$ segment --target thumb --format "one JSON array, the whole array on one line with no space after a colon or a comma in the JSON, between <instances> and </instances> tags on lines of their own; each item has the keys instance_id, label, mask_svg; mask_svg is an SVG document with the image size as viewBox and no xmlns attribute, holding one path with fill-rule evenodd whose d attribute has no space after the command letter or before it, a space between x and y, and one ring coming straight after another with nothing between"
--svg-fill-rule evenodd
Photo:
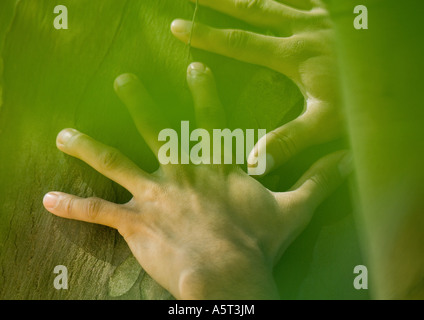
<instances>
[{"instance_id":1,"label":"thumb","mask_svg":"<svg viewBox=\"0 0 424 320\"><path fill-rule=\"evenodd\" d=\"M304 230L311 220L316 209L343 181L353 171L353 163L351 153L347 151L338 151L322 158L315 163L298 181L288 192L279 192L274 194L282 210L282 220L281 218L282 229L286 231L286 238L284 244L280 249L278 256L280 256L291 242Z\"/></svg>"},{"instance_id":2,"label":"thumb","mask_svg":"<svg viewBox=\"0 0 424 320\"><path fill-rule=\"evenodd\" d=\"M291 208L294 204L299 210L284 210L285 219L284 220L285 225L292 225L292 235L296 235L304 229L311 219L317 207L336 190L339 185L344 181L353 170L353 165L352 156L350 152L344 150L332 153L315 162L312 166L297 182L288 192L280 192L275 194L276 200L282 208L286 208L289 202Z\"/></svg>"},{"instance_id":3,"label":"thumb","mask_svg":"<svg viewBox=\"0 0 424 320\"><path fill-rule=\"evenodd\" d=\"M338 112L333 110L328 104L321 102L309 103L305 112L294 120L270 132L264 137L260 139L249 155L248 159L248 163L255 163L254 159L260 154L266 154L266 169L264 175L273 170L287 161L298 153L310 146L330 141L338 137L342 133L340 116Z\"/></svg>"}]
</instances>

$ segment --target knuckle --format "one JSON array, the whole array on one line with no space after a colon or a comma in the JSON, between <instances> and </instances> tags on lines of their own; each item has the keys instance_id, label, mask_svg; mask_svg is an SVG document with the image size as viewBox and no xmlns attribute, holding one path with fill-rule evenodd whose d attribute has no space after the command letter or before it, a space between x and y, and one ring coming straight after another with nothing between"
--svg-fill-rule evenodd
<instances>
[{"instance_id":1,"label":"knuckle","mask_svg":"<svg viewBox=\"0 0 424 320\"><path fill-rule=\"evenodd\" d=\"M310 178L310 179L317 187L319 191L323 193L327 193L329 184L329 179L327 175L323 174L317 174Z\"/></svg>"},{"instance_id":2,"label":"knuckle","mask_svg":"<svg viewBox=\"0 0 424 320\"><path fill-rule=\"evenodd\" d=\"M328 11L323 8L319 7L310 10L308 16L308 20L312 26L316 29L329 29L333 27L331 19L329 15Z\"/></svg>"},{"instance_id":3,"label":"knuckle","mask_svg":"<svg viewBox=\"0 0 424 320\"><path fill-rule=\"evenodd\" d=\"M295 53L296 54L300 54L305 51L306 46L307 48L307 43L306 39L297 37L296 39L292 41L291 47L291 51Z\"/></svg>"},{"instance_id":4,"label":"knuckle","mask_svg":"<svg viewBox=\"0 0 424 320\"><path fill-rule=\"evenodd\" d=\"M238 9L246 9L250 10L255 9L259 9L263 8L264 2L264 0L236 0L235 3L235 7Z\"/></svg>"},{"instance_id":5,"label":"knuckle","mask_svg":"<svg viewBox=\"0 0 424 320\"><path fill-rule=\"evenodd\" d=\"M89 198L86 200L85 207L85 211L87 216L89 220L94 221L97 219L101 211L102 205L102 203L100 199L94 198Z\"/></svg>"},{"instance_id":6,"label":"knuckle","mask_svg":"<svg viewBox=\"0 0 424 320\"><path fill-rule=\"evenodd\" d=\"M198 110L198 116L199 116L203 119L207 120L216 119L220 114L219 109L216 107L210 104L205 104L200 108Z\"/></svg>"},{"instance_id":7,"label":"knuckle","mask_svg":"<svg viewBox=\"0 0 424 320\"><path fill-rule=\"evenodd\" d=\"M75 199L71 198L67 198L63 206L64 211L69 215L71 215L72 214L74 209Z\"/></svg>"},{"instance_id":8,"label":"knuckle","mask_svg":"<svg viewBox=\"0 0 424 320\"><path fill-rule=\"evenodd\" d=\"M112 148L108 148L100 154L99 159L102 169L107 170L112 170L116 168L119 164L120 155L118 151Z\"/></svg>"},{"instance_id":9,"label":"knuckle","mask_svg":"<svg viewBox=\"0 0 424 320\"><path fill-rule=\"evenodd\" d=\"M244 31L240 30L229 30L226 37L227 46L230 48L237 49L241 49L245 48L248 40L248 36Z\"/></svg>"},{"instance_id":10,"label":"knuckle","mask_svg":"<svg viewBox=\"0 0 424 320\"><path fill-rule=\"evenodd\" d=\"M333 170L322 170L322 171L316 174L312 177L310 179L317 187L319 191L320 192L324 195L329 195L341 181L336 172L333 172Z\"/></svg>"},{"instance_id":11,"label":"knuckle","mask_svg":"<svg viewBox=\"0 0 424 320\"><path fill-rule=\"evenodd\" d=\"M161 198L162 190L160 186L158 185L153 185L148 188L145 188L142 192L143 199L145 199L145 202L149 202L154 203L159 199Z\"/></svg>"},{"instance_id":12,"label":"knuckle","mask_svg":"<svg viewBox=\"0 0 424 320\"><path fill-rule=\"evenodd\" d=\"M280 46L279 49L281 58L286 59L290 61L298 61L303 59L308 47L307 40L304 38L298 36L296 36L287 41L282 41Z\"/></svg>"},{"instance_id":13,"label":"knuckle","mask_svg":"<svg viewBox=\"0 0 424 320\"><path fill-rule=\"evenodd\" d=\"M292 138L286 134L282 133L278 133L274 131L272 131L269 133L272 139L274 139L283 158L287 159L295 155L298 151L296 144Z\"/></svg>"}]
</instances>

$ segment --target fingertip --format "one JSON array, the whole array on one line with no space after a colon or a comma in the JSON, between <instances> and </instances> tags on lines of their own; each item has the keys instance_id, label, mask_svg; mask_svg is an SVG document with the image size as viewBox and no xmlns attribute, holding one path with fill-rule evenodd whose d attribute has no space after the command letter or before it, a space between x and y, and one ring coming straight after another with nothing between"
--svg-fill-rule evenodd
<instances>
[{"instance_id":1,"label":"fingertip","mask_svg":"<svg viewBox=\"0 0 424 320\"><path fill-rule=\"evenodd\" d=\"M204 64L200 62L193 62L188 66L187 70L187 74L188 80L192 80L203 79L213 80L213 75L211 70Z\"/></svg>"},{"instance_id":2,"label":"fingertip","mask_svg":"<svg viewBox=\"0 0 424 320\"><path fill-rule=\"evenodd\" d=\"M249 175L254 175L258 177L262 177L266 175L275 169L276 163L275 156L271 153L269 151L267 147L267 136L265 135L260 139L251 151L248 157L247 166L247 171ZM258 168L260 160L265 162L265 166L262 165L261 168Z\"/></svg>"},{"instance_id":3,"label":"fingertip","mask_svg":"<svg viewBox=\"0 0 424 320\"><path fill-rule=\"evenodd\" d=\"M57 207L59 200L59 194L55 192L50 192L46 194L45 194L43 198L43 204L46 209L51 212Z\"/></svg>"},{"instance_id":4,"label":"fingertip","mask_svg":"<svg viewBox=\"0 0 424 320\"><path fill-rule=\"evenodd\" d=\"M179 39L183 41L188 41L189 37L192 27L192 22L186 20L180 19L175 19L171 24L171 31L175 37L176 36Z\"/></svg>"},{"instance_id":5,"label":"fingertip","mask_svg":"<svg viewBox=\"0 0 424 320\"><path fill-rule=\"evenodd\" d=\"M249 156L248 160L247 171L248 175L255 176L259 178L261 178L265 176L275 169L275 162L274 158L271 154L267 153L265 156L265 166L259 166L258 156Z\"/></svg>"},{"instance_id":6,"label":"fingertip","mask_svg":"<svg viewBox=\"0 0 424 320\"><path fill-rule=\"evenodd\" d=\"M139 79L133 74L129 73L125 73L120 75L115 79L114 83L114 87L115 91L119 93L121 90L127 87L131 84L136 82Z\"/></svg>"},{"instance_id":7,"label":"fingertip","mask_svg":"<svg viewBox=\"0 0 424 320\"><path fill-rule=\"evenodd\" d=\"M205 74L207 68L203 63L199 62L192 62L188 67L187 71L188 75L193 76L195 76L201 74L201 75Z\"/></svg>"},{"instance_id":8,"label":"fingertip","mask_svg":"<svg viewBox=\"0 0 424 320\"><path fill-rule=\"evenodd\" d=\"M198 62L194 62L188 66L187 73L187 82L192 93L194 98L205 97L209 97L206 99L211 99L215 102L217 96L216 89L216 84L215 79L211 70L207 66L202 63Z\"/></svg>"},{"instance_id":9,"label":"fingertip","mask_svg":"<svg viewBox=\"0 0 424 320\"><path fill-rule=\"evenodd\" d=\"M81 133L75 129L71 128L66 128L59 132L56 139L56 146L60 149L61 149L68 143L71 138L77 134Z\"/></svg>"}]
</instances>

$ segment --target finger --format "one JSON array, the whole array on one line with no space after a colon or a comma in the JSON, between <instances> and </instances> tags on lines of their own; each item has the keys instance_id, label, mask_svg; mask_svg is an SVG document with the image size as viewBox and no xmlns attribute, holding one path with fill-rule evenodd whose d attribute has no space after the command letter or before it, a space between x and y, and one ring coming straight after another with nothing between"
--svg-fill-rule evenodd
<instances>
[{"instance_id":1,"label":"finger","mask_svg":"<svg viewBox=\"0 0 424 320\"><path fill-rule=\"evenodd\" d=\"M193 98L197 125L199 128L203 128L211 132L213 129L224 128L226 121L225 112L218 96L215 80L211 71L208 67L201 63L196 62L191 64L188 68L187 77L187 81Z\"/></svg>"},{"instance_id":2,"label":"finger","mask_svg":"<svg viewBox=\"0 0 424 320\"><path fill-rule=\"evenodd\" d=\"M298 181L291 189L295 198L297 198L299 203L304 203L313 209L314 209L333 193L336 188L342 183L353 170L353 161L352 154L347 151L338 151L322 158L315 163Z\"/></svg>"},{"instance_id":3,"label":"finger","mask_svg":"<svg viewBox=\"0 0 424 320\"><path fill-rule=\"evenodd\" d=\"M202 24L196 23L193 29L193 33L191 37L191 46L201 49L209 51L245 62L264 66L280 72L290 76L294 75L297 65L297 61L301 56L299 53L303 46L299 36L295 36L288 38L280 38L258 34L241 30L225 29L217 29ZM171 26L171 30L175 37L187 44L190 39L190 35L192 28L192 23L185 20L174 20Z\"/></svg>"},{"instance_id":4,"label":"finger","mask_svg":"<svg viewBox=\"0 0 424 320\"><path fill-rule=\"evenodd\" d=\"M281 31L289 31L290 27L294 20L306 14L300 10L272 0L199 0L199 4L239 19L256 26ZM189 0L193 2L197 0Z\"/></svg>"},{"instance_id":5,"label":"finger","mask_svg":"<svg viewBox=\"0 0 424 320\"><path fill-rule=\"evenodd\" d=\"M311 8L315 6L319 6L318 4L320 0L276 0L276 1L292 7L304 10L308 10L313 9Z\"/></svg>"},{"instance_id":6,"label":"finger","mask_svg":"<svg viewBox=\"0 0 424 320\"><path fill-rule=\"evenodd\" d=\"M253 169L249 165L256 163L254 159L260 155L265 155L266 167L263 176L267 174L284 163L300 151L307 147L310 143L307 138L310 128L299 118L290 122L285 125L270 132L258 141L258 142L248 156L248 173Z\"/></svg>"},{"instance_id":7,"label":"finger","mask_svg":"<svg viewBox=\"0 0 424 320\"><path fill-rule=\"evenodd\" d=\"M226 121L225 112L217 93L216 84L211 70L206 66L201 63L195 62L188 67L187 78L188 84L193 98L196 117L196 123L200 130L205 130L204 134L200 131L196 130L191 134L199 134L192 139L201 139L202 142L214 135L215 129L221 129L225 127ZM197 164L201 163L232 163L234 154L231 149L225 144L219 148L214 145L213 154L203 148L200 156L196 148L192 149L192 161Z\"/></svg>"},{"instance_id":8,"label":"finger","mask_svg":"<svg viewBox=\"0 0 424 320\"><path fill-rule=\"evenodd\" d=\"M160 145L158 139L158 135L161 130L168 127L163 119L163 116L151 97L145 88L136 76L132 74L122 74L115 81L114 87L116 92L119 97L127 107L138 130L156 156Z\"/></svg>"},{"instance_id":9,"label":"finger","mask_svg":"<svg viewBox=\"0 0 424 320\"><path fill-rule=\"evenodd\" d=\"M281 209L281 219L279 223L283 229L284 244L280 249L278 256L282 254L290 243L304 230L311 220L316 209L326 198L330 196L343 181L353 170L352 157L349 151L339 151L324 157L317 161L298 181L291 189L291 191L274 193L275 198Z\"/></svg>"},{"instance_id":10,"label":"finger","mask_svg":"<svg viewBox=\"0 0 424 320\"><path fill-rule=\"evenodd\" d=\"M308 109L300 116L294 120L270 132L257 143L249 155L249 159L248 163L255 163L254 158L259 154L266 154L266 169L264 175L279 167L294 156L308 147L312 145L316 145L330 141L336 138L341 132L340 119L337 112L321 104L313 106L308 106Z\"/></svg>"},{"instance_id":11,"label":"finger","mask_svg":"<svg viewBox=\"0 0 424 320\"><path fill-rule=\"evenodd\" d=\"M71 195L59 192L50 192L45 195L43 199L43 205L48 211L60 217L104 225L120 230L120 232L125 229L130 220L130 212L125 209L122 205L115 204L98 198L88 198L86 199Z\"/></svg>"},{"instance_id":12,"label":"finger","mask_svg":"<svg viewBox=\"0 0 424 320\"><path fill-rule=\"evenodd\" d=\"M66 129L59 132L56 142L57 146L60 150L85 162L99 172L122 186L134 194L139 189L141 182L145 183L149 180L149 176L129 159L123 155L117 150L111 147L105 145L74 129Z\"/></svg>"}]
</instances>

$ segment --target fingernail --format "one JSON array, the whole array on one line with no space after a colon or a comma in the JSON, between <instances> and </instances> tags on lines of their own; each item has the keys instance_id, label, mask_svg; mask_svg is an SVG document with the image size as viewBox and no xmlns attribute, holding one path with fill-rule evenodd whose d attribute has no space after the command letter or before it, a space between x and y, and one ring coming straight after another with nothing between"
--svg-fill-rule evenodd
<instances>
[{"instance_id":1,"label":"fingernail","mask_svg":"<svg viewBox=\"0 0 424 320\"><path fill-rule=\"evenodd\" d=\"M191 31L191 27L192 23L188 21L177 19L179 20L174 20L171 25L171 30L173 33L182 34L189 34Z\"/></svg>"},{"instance_id":2,"label":"fingernail","mask_svg":"<svg viewBox=\"0 0 424 320\"><path fill-rule=\"evenodd\" d=\"M247 167L247 171L249 175L255 175L264 176L274 169L275 163L274 157L270 154L268 152L265 156L265 169L262 174L258 174L258 165L259 165L258 161L261 161L258 159L259 155L258 157L259 152L257 152L253 151L249 158Z\"/></svg>"},{"instance_id":3,"label":"fingernail","mask_svg":"<svg viewBox=\"0 0 424 320\"><path fill-rule=\"evenodd\" d=\"M188 68L188 74L193 77L199 76L204 74L206 70L206 66L203 64L199 62L195 62L191 64L190 64Z\"/></svg>"},{"instance_id":4,"label":"fingernail","mask_svg":"<svg viewBox=\"0 0 424 320\"><path fill-rule=\"evenodd\" d=\"M351 152L347 152L342 158L339 163L338 168L340 173L342 177L346 177L351 174L354 168L353 163L353 157Z\"/></svg>"},{"instance_id":5,"label":"fingernail","mask_svg":"<svg viewBox=\"0 0 424 320\"><path fill-rule=\"evenodd\" d=\"M117 77L115 81L115 87L118 88L124 87L126 85L131 82L135 80L135 76L127 73L128 74L123 74Z\"/></svg>"},{"instance_id":6,"label":"fingernail","mask_svg":"<svg viewBox=\"0 0 424 320\"><path fill-rule=\"evenodd\" d=\"M53 193L48 193L44 196L43 201L43 205L44 205L46 209L54 209L57 205L59 197L57 194Z\"/></svg>"},{"instance_id":7,"label":"fingernail","mask_svg":"<svg viewBox=\"0 0 424 320\"><path fill-rule=\"evenodd\" d=\"M61 146L66 144L78 131L74 129L64 129L58 134L57 139L57 145Z\"/></svg>"},{"instance_id":8,"label":"fingernail","mask_svg":"<svg viewBox=\"0 0 424 320\"><path fill-rule=\"evenodd\" d=\"M257 164L258 150L258 144L256 144L253 148L249 154L247 162L247 167L253 168L257 167L258 163Z\"/></svg>"}]
</instances>

